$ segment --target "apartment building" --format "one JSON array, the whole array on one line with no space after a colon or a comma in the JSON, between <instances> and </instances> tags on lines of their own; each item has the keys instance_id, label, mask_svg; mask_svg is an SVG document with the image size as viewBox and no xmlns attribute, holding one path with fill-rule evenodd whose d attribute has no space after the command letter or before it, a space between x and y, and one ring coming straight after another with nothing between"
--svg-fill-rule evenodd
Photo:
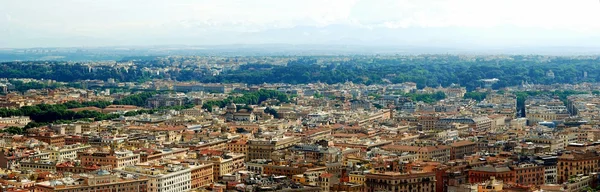
<instances>
[{"instance_id":1,"label":"apartment building","mask_svg":"<svg viewBox=\"0 0 600 192\"><path fill-rule=\"evenodd\" d=\"M130 151L112 151L108 152L97 152L91 153L83 152L77 153L82 165L92 165L109 166L113 168L119 168L127 166L132 166L138 164L140 161L140 155L134 153Z\"/></svg>"}]
</instances>

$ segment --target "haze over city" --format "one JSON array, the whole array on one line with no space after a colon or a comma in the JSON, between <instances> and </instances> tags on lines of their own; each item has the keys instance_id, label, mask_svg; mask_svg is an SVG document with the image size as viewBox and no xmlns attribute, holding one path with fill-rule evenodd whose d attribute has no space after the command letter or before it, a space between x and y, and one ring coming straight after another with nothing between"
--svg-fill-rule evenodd
<instances>
[{"instance_id":1,"label":"haze over city","mask_svg":"<svg viewBox=\"0 0 600 192\"><path fill-rule=\"evenodd\" d=\"M132 0L128 1L112 0L64 0L46 1L24 0L14 1L2 0L0 7L0 48L60 47L133 46L168 45L291 44L354 45L385 46L406 46L472 48L557 47L597 47L600 43L600 3L595 0L566 1L562 0L455 0L287 0L283 1L267 0L242 1L236 0L176 0L172 1L152 0Z\"/></svg>"},{"instance_id":2,"label":"haze over city","mask_svg":"<svg viewBox=\"0 0 600 192\"><path fill-rule=\"evenodd\" d=\"M177 0L0 0L0 191L5 192L271 192L600 192L600 0Z\"/></svg>"}]
</instances>

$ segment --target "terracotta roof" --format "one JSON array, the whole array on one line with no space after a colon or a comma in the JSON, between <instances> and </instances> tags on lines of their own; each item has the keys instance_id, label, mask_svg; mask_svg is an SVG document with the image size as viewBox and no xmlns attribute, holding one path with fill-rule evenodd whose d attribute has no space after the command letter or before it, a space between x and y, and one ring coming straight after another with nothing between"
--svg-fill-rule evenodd
<instances>
[{"instance_id":1,"label":"terracotta roof","mask_svg":"<svg viewBox=\"0 0 600 192\"><path fill-rule=\"evenodd\" d=\"M425 147L416 146L398 145L385 145L387 146L383 146L382 149L387 150L399 150L403 151L420 152L428 152L432 151L449 149L451 147L449 147L445 145L427 146Z\"/></svg>"},{"instance_id":2,"label":"terracotta roof","mask_svg":"<svg viewBox=\"0 0 600 192\"><path fill-rule=\"evenodd\" d=\"M459 141L451 144L452 147L459 147L463 146L472 145L476 143L466 140L462 140L464 141Z\"/></svg>"},{"instance_id":3,"label":"terracotta roof","mask_svg":"<svg viewBox=\"0 0 600 192\"><path fill-rule=\"evenodd\" d=\"M325 178L329 178L333 177L333 174L329 173L323 173L319 176Z\"/></svg>"}]
</instances>

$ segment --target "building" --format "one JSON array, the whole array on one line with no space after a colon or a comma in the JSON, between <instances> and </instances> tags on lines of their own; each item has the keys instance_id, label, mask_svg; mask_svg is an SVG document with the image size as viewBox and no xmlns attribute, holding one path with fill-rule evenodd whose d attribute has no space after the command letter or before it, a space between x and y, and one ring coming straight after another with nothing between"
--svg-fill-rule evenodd
<instances>
[{"instance_id":1,"label":"building","mask_svg":"<svg viewBox=\"0 0 600 192\"><path fill-rule=\"evenodd\" d=\"M273 152L289 148L296 144L300 142L301 138L297 137L289 137L283 136L279 137L270 139L252 139L248 141L248 154L246 160L261 159L272 159Z\"/></svg>"},{"instance_id":2,"label":"building","mask_svg":"<svg viewBox=\"0 0 600 192\"><path fill-rule=\"evenodd\" d=\"M366 181L365 186L366 191L370 192L385 191L389 192L412 191L435 191L436 187L436 179L435 172L416 173L406 174L408 173L388 172L381 173L369 173L365 174Z\"/></svg>"},{"instance_id":3,"label":"building","mask_svg":"<svg viewBox=\"0 0 600 192\"><path fill-rule=\"evenodd\" d=\"M431 161L446 162L450 160L451 148L445 145L427 146L422 147L418 146L398 145L387 145L382 147L382 149L389 151L401 153L404 152L413 153L418 155L420 160L427 161Z\"/></svg>"},{"instance_id":4,"label":"building","mask_svg":"<svg viewBox=\"0 0 600 192\"><path fill-rule=\"evenodd\" d=\"M486 116L481 116L477 117L472 117L450 118L443 118L436 122L435 127L437 129L447 129L451 125L454 123L466 124L467 125L472 129L478 131L487 131L492 130L493 126L493 121L489 118Z\"/></svg>"},{"instance_id":5,"label":"building","mask_svg":"<svg viewBox=\"0 0 600 192\"><path fill-rule=\"evenodd\" d=\"M468 171L468 176L470 184L471 183L477 183L484 182L493 178L500 180L506 183L509 182L513 182L514 184L516 177L516 173L508 167L497 167L489 165L485 166L475 167Z\"/></svg>"},{"instance_id":6,"label":"building","mask_svg":"<svg viewBox=\"0 0 600 192\"><path fill-rule=\"evenodd\" d=\"M147 106L151 108L167 107L174 106L181 106L185 105L188 100L185 96L184 94L163 94L159 95L155 95L154 97L148 99L147 102Z\"/></svg>"},{"instance_id":7,"label":"building","mask_svg":"<svg viewBox=\"0 0 600 192\"><path fill-rule=\"evenodd\" d=\"M54 192L58 191L63 192L78 192L101 191L137 192L148 192L147 184L149 179L142 177L121 177L115 174L112 174L107 171L102 170L94 173L77 175L74 177L67 177L60 179L41 182L36 184L33 191L36 192Z\"/></svg>"},{"instance_id":8,"label":"building","mask_svg":"<svg viewBox=\"0 0 600 192\"><path fill-rule=\"evenodd\" d=\"M149 178L146 186L149 192L175 192L190 191L192 188L192 170L199 168L196 166L184 164L182 165L165 164L157 166L151 165L128 166L114 170L117 172L139 176ZM197 181L195 182L202 183Z\"/></svg>"},{"instance_id":9,"label":"building","mask_svg":"<svg viewBox=\"0 0 600 192\"><path fill-rule=\"evenodd\" d=\"M270 160L262 159L253 159L255 160L248 161L244 164L246 164L246 169L247 171L251 171L257 174L263 174L264 172L264 166L268 165L271 161Z\"/></svg>"},{"instance_id":10,"label":"building","mask_svg":"<svg viewBox=\"0 0 600 192\"><path fill-rule=\"evenodd\" d=\"M423 115L418 117L418 122L422 127L423 130L432 130L435 128L436 124L440 119L440 117L439 116L431 115Z\"/></svg>"},{"instance_id":11,"label":"building","mask_svg":"<svg viewBox=\"0 0 600 192\"><path fill-rule=\"evenodd\" d=\"M285 176L289 178L291 178L295 175L301 174L316 173L321 173L326 171L328 167L322 166L317 166L310 164L287 165L278 165L271 164L267 165L262 166L264 169L263 174L281 176Z\"/></svg>"},{"instance_id":12,"label":"building","mask_svg":"<svg viewBox=\"0 0 600 192\"><path fill-rule=\"evenodd\" d=\"M499 181L492 177L491 180L484 182L478 185L477 186L477 191L480 192L496 192L503 191L503 186L504 186L502 181Z\"/></svg>"},{"instance_id":13,"label":"building","mask_svg":"<svg viewBox=\"0 0 600 192\"><path fill-rule=\"evenodd\" d=\"M225 120L230 121L239 121L252 122L256 120L257 120L257 118L253 111L248 109L240 109L238 110L236 105L234 103L230 103L226 108Z\"/></svg>"},{"instance_id":14,"label":"building","mask_svg":"<svg viewBox=\"0 0 600 192\"><path fill-rule=\"evenodd\" d=\"M351 109L354 110L362 109L366 110L370 110L372 108L372 104L370 102L363 100L354 100L352 101L351 102Z\"/></svg>"},{"instance_id":15,"label":"building","mask_svg":"<svg viewBox=\"0 0 600 192\"><path fill-rule=\"evenodd\" d=\"M455 159L461 159L466 156L471 155L475 153L477 149L477 146L475 142L464 140L466 141L460 141L453 143L450 145L451 149L451 154L450 159L454 160Z\"/></svg>"},{"instance_id":16,"label":"building","mask_svg":"<svg viewBox=\"0 0 600 192\"><path fill-rule=\"evenodd\" d=\"M77 153L82 165L92 165L109 166L113 168L119 168L123 167L137 165L140 161L140 155L134 153L130 151L112 151L108 152L96 152L92 153L82 152Z\"/></svg>"},{"instance_id":17,"label":"building","mask_svg":"<svg viewBox=\"0 0 600 192\"><path fill-rule=\"evenodd\" d=\"M33 136L32 137L38 140L49 144L54 146L61 147L65 145L65 135L57 135L51 132L41 132L43 133L39 133Z\"/></svg>"},{"instance_id":18,"label":"building","mask_svg":"<svg viewBox=\"0 0 600 192\"><path fill-rule=\"evenodd\" d=\"M341 159L341 153L340 149L331 147L323 147L319 145L298 144L288 150L292 152L297 152L301 154L305 161L311 162L328 163L339 162Z\"/></svg>"},{"instance_id":19,"label":"building","mask_svg":"<svg viewBox=\"0 0 600 192\"><path fill-rule=\"evenodd\" d=\"M51 171L56 171L56 163L51 161L45 160L22 160L24 161L20 161L20 170L31 170L48 171L53 172Z\"/></svg>"},{"instance_id":20,"label":"building","mask_svg":"<svg viewBox=\"0 0 600 192\"><path fill-rule=\"evenodd\" d=\"M56 164L56 172L63 173L67 172L76 174L83 173L87 173L95 171L102 169L103 170L107 170L113 168L109 166L105 166L103 167L98 165L94 165L82 166L79 162L69 161L68 161Z\"/></svg>"},{"instance_id":21,"label":"building","mask_svg":"<svg viewBox=\"0 0 600 192\"><path fill-rule=\"evenodd\" d=\"M149 161L154 161L163 159L167 159L177 157L182 157L186 155L186 153L190 150L187 148L166 148L162 149L143 149L133 152L140 155L140 163L143 163Z\"/></svg>"},{"instance_id":22,"label":"building","mask_svg":"<svg viewBox=\"0 0 600 192\"><path fill-rule=\"evenodd\" d=\"M42 152L50 154L49 155L49 160L59 163L65 161L77 159L77 154L78 152L82 152L87 149L91 148L91 146L89 145L79 144L75 144L73 145L67 145L60 147L51 147L50 149L42 150Z\"/></svg>"},{"instance_id":23,"label":"building","mask_svg":"<svg viewBox=\"0 0 600 192\"><path fill-rule=\"evenodd\" d=\"M243 139L239 139L237 140L233 140L227 143L226 145L226 149L229 151L233 153L238 153L245 154L245 156L248 152L248 144L247 140Z\"/></svg>"},{"instance_id":24,"label":"building","mask_svg":"<svg viewBox=\"0 0 600 192\"><path fill-rule=\"evenodd\" d=\"M196 167L191 168L191 187L192 189L196 189L208 186L214 183L213 168L213 164L207 163L209 164L196 164Z\"/></svg>"},{"instance_id":25,"label":"building","mask_svg":"<svg viewBox=\"0 0 600 192\"><path fill-rule=\"evenodd\" d=\"M535 186L539 186L544 184L545 182L545 171L544 166L542 166L531 164L521 164L519 165L513 168L513 169L516 175L516 183L521 185L528 186L532 185Z\"/></svg>"},{"instance_id":26,"label":"building","mask_svg":"<svg viewBox=\"0 0 600 192\"><path fill-rule=\"evenodd\" d=\"M587 175L594 172L599 172L600 164L600 157L597 152L587 151L588 152L575 151L571 151L562 155L558 157L557 170L557 182L560 183L567 182L571 176L575 176L580 174Z\"/></svg>"},{"instance_id":27,"label":"building","mask_svg":"<svg viewBox=\"0 0 600 192\"><path fill-rule=\"evenodd\" d=\"M245 165L245 155L243 154L230 153L220 156L215 156L203 158L200 162L207 163L211 163L213 168L213 176L215 181L224 175L233 173L240 170L244 169Z\"/></svg>"},{"instance_id":28,"label":"building","mask_svg":"<svg viewBox=\"0 0 600 192\"><path fill-rule=\"evenodd\" d=\"M28 124L31 120L29 117L25 116L13 116L9 117L0 117L0 124L13 125L21 125L23 126Z\"/></svg>"}]
</instances>

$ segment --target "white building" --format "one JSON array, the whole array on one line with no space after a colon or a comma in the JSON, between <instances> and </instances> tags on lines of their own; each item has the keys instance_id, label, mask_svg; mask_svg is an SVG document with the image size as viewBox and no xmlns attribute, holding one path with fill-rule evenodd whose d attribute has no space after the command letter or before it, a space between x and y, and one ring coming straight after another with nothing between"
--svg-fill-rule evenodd
<instances>
[{"instance_id":1,"label":"white building","mask_svg":"<svg viewBox=\"0 0 600 192\"><path fill-rule=\"evenodd\" d=\"M117 169L114 171L125 173L141 176L147 177L149 179L148 184L148 192L177 192L188 191L192 189L191 184L192 177L191 170L197 167L196 166L188 165L176 165L168 164L163 166L128 166L124 168Z\"/></svg>"},{"instance_id":2,"label":"white building","mask_svg":"<svg viewBox=\"0 0 600 192\"><path fill-rule=\"evenodd\" d=\"M11 117L3 117L5 118L0 117L0 124L21 125L26 125L30 122L31 122L30 118L27 116L13 116Z\"/></svg>"},{"instance_id":3,"label":"white building","mask_svg":"<svg viewBox=\"0 0 600 192\"><path fill-rule=\"evenodd\" d=\"M548 184L556 184L557 180L557 166L555 165L551 166L546 166L545 169L545 183Z\"/></svg>"},{"instance_id":4,"label":"white building","mask_svg":"<svg viewBox=\"0 0 600 192\"><path fill-rule=\"evenodd\" d=\"M91 146L89 145L75 144L73 145L67 145L60 147L53 147L50 149L43 150L42 152L47 153L49 154L48 158L52 161L57 163L65 161L77 159L77 152L81 152L86 150L87 149L91 148Z\"/></svg>"}]
</instances>

